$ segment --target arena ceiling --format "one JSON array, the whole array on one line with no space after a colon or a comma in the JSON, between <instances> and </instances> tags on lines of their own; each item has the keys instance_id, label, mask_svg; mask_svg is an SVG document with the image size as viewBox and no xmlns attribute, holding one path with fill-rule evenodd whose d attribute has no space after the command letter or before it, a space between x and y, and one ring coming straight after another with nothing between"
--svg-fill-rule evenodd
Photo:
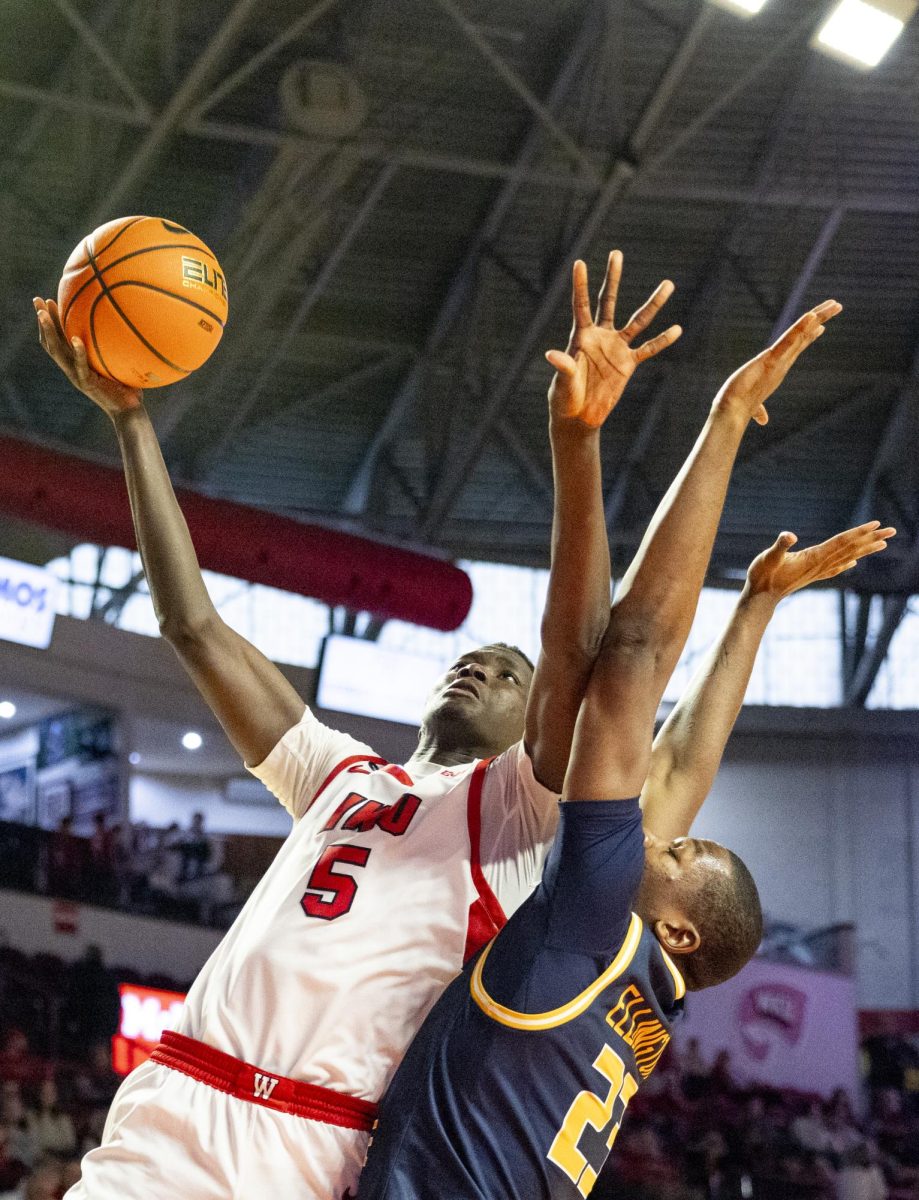
<instances>
[{"instance_id":1,"label":"arena ceiling","mask_svg":"<svg viewBox=\"0 0 919 1200\"><path fill-rule=\"evenodd\" d=\"M713 579L736 579L752 556L786 527L810 542L874 515L902 530L884 561L860 567L861 611L850 632L850 695L864 689L919 581L917 478L919 368L919 18L876 70L864 73L818 55L807 45L830 0L772 0L755 20L743 20L698 0L200 0L41 0L6 7L0 62L3 238L0 345L0 424L8 434L112 462L115 443L103 417L70 391L37 346L30 296L54 293L61 267L77 240L102 221L134 211L166 216L193 229L218 252L230 284L231 321L216 357L187 383L148 396L174 478L206 493L456 556L545 565L552 508L542 350L565 342L570 261L583 255L598 275L610 247L626 252L623 305L636 304L666 275L679 285L669 315L687 329L680 346L639 374L604 434L608 526L618 562L624 561L695 436L718 383L814 301L833 296L847 309L774 400L769 428L752 429L741 453L713 563ZM0 532L0 553L49 558L51 542L7 523Z\"/></svg>"}]
</instances>

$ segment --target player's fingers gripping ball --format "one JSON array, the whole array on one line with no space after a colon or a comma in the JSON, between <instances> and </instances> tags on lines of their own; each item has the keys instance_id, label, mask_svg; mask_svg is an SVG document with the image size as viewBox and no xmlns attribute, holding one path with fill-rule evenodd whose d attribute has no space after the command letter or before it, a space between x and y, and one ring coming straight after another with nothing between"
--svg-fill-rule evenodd
<instances>
[{"instance_id":1,"label":"player's fingers gripping ball","mask_svg":"<svg viewBox=\"0 0 919 1200\"><path fill-rule=\"evenodd\" d=\"M154 388L181 380L208 360L220 341L228 313L227 283L216 257L202 241L183 227L157 217L135 216L110 221L96 229L76 247L67 262L58 288L58 305L67 338L79 337L84 343L91 369L133 388Z\"/></svg>"}]
</instances>

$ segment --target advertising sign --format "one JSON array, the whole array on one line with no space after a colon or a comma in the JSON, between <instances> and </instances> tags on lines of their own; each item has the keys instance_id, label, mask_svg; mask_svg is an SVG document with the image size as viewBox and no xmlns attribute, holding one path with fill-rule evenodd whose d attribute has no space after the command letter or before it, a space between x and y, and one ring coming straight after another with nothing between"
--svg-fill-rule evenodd
<instances>
[{"instance_id":1,"label":"advertising sign","mask_svg":"<svg viewBox=\"0 0 919 1200\"><path fill-rule=\"evenodd\" d=\"M698 1039L701 1053L708 1063L723 1049L730 1053L730 1069L739 1084L757 1083L828 1096L840 1087L855 1098L858 1087L858 1034L854 979L848 976L754 958L732 981L687 997L685 1019L676 1023L673 1034L678 1049L690 1036Z\"/></svg>"},{"instance_id":2,"label":"advertising sign","mask_svg":"<svg viewBox=\"0 0 919 1200\"><path fill-rule=\"evenodd\" d=\"M58 578L43 569L0 556L0 638L21 644L45 649L50 644L55 616Z\"/></svg>"},{"instance_id":3,"label":"advertising sign","mask_svg":"<svg viewBox=\"0 0 919 1200\"><path fill-rule=\"evenodd\" d=\"M119 985L121 998L121 1013L118 1033L112 1039L112 1067L117 1074L125 1075L148 1059L165 1030L173 1030L183 1013L185 997L182 993L123 983Z\"/></svg>"}]
</instances>

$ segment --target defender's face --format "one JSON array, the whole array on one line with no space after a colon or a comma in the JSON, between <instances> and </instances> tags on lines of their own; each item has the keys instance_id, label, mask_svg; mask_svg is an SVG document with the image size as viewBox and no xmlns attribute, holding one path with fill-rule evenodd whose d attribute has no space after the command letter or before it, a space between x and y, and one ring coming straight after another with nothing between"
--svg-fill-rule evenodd
<instances>
[{"instance_id":1,"label":"defender's face","mask_svg":"<svg viewBox=\"0 0 919 1200\"><path fill-rule=\"evenodd\" d=\"M692 886L703 882L707 874L712 871L730 871L729 860L726 849L715 842L689 837L664 840L645 830L644 836L645 852L645 880L658 886L675 884Z\"/></svg>"},{"instance_id":2,"label":"defender's face","mask_svg":"<svg viewBox=\"0 0 919 1200\"><path fill-rule=\"evenodd\" d=\"M450 669L438 680L428 699L423 716L423 725L453 720L469 730L470 735L502 749L522 738L527 698L532 678L532 671L528 663L514 651L501 647L487 646L459 657Z\"/></svg>"}]
</instances>

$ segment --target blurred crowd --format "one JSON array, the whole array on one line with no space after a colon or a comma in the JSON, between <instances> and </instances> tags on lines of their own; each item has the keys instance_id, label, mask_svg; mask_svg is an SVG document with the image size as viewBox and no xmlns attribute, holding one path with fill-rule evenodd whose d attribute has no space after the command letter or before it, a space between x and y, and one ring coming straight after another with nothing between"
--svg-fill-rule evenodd
<instances>
[{"instance_id":1,"label":"blurred crowd","mask_svg":"<svg viewBox=\"0 0 919 1200\"><path fill-rule=\"evenodd\" d=\"M62 899L119 908L141 914L185 920L208 925L228 926L238 910L237 887L223 867L224 842L206 831L203 813L194 813L187 829L174 822L164 829L154 829L142 823L130 824L110 820L101 812L94 816L90 836L78 836L69 817L62 818L53 833L3 822L0 837L6 865L0 865L0 884L36 891ZM16 852L10 856L8 843L15 843ZM16 878L4 878L12 872Z\"/></svg>"},{"instance_id":2,"label":"blurred crowd","mask_svg":"<svg viewBox=\"0 0 919 1200\"><path fill-rule=\"evenodd\" d=\"M737 1082L726 1052L710 1063L704 1062L693 1039L678 1054L672 1049L633 1100L611 1159L591 1195L597 1200L919 1200L919 1096L904 1089L902 1075L884 1078L877 1070L872 1047L866 1047L866 1086L857 1108L842 1090L828 1099L796 1091L783 1091ZM902 1042L901 1058L919 1063L919 1055L909 1043Z\"/></svg>"},{"instance_id":3,"label":"blurred crowd","mask_svg":"<svg viewBox=\"0 0 919 1200\"><path fill-rule=\"evenodd\" d=\"M120 1013L119 982L134 982L184 991L184 985L161 976L143 978L125 967L107 968L98 947L90 946L79 960L69 965L49 955L27 956L8 947L0 947L0 1200L58 1200L78 1177L81 1156L99 1142L109 1106L121 1079L112 1069L111 1039L118 1029Z\"/></svg>"},{"instance_id":4,"label":"blurred crowd","mask_svg":"<svg viewBox=\"0 0 919 1200\"><path fill-rule=\"evenodd\" d=\"M797 1091L781 1091L738 1081L726 1052L706 1063L693 1039L669 1053L633 1100L611 1158L591 1194L594 1200L919 1200L919 1089L919 1051L911 1040L889 1036L865 1042L865 1086L855 1103L841 1090L828 1099ZM142 978L125 967L107 969L97 948L89 947L81 960L70 965L0 947L0 1200L58 1200L79 1175L79 1157L99 1142L108 1107L120 1080L111 1067L111 1040L119 1021L119 980L182 991L185 985L161 976ZM58 1016L49 1017L49 999Z\"/></svg>"}]
</instances>

